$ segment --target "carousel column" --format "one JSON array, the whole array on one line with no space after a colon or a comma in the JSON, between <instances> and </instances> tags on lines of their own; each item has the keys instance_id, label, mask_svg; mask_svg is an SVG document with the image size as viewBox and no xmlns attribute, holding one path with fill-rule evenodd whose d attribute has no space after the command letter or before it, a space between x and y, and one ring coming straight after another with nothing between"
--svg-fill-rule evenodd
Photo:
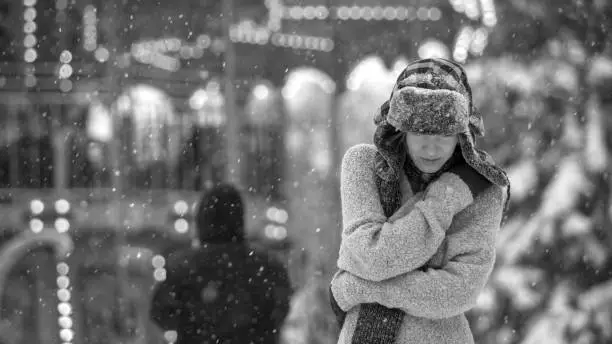
<instances>
[{"instance_id":1,"label":"carousel column","mask_svg":"<svg viewBox=\"0 0 612 344\"><path fill-rule=\"evenodd\" d=\"M227 179L222 175L227 171L219 167L225 165L224 149L225 145L219 142L223 132L227 133L226 125L227 117L225 110L226 102L223 95L220 90L220 85L215 79L208 82L205 88L195 91L189 101L191 108L195 113L196 118L195 122L197 126L196 139L194 143L196 147L195 163L198 169L200 176L200 183L199 187L204 190L211 188L222 180Z\"/></svg>"},{"instance_id":2,"label":"carousel column","mask_svg":"<svg viewBox=\"0 0 612 344\"><path fill-rule=\"evenodd\" d=\"M328 264L326 266L330 268L327 272L330 279L335 270L340 244L342 226L341 211L340 184L340 168L343 152L342 148L343 146L341 134L342 132L340 117L340 96L346 91L346 84L345 80L347 72L347 64L344 58L345 54L343 40L339 33L338 27L338 18L330 13L328 17L328 24L332 31L332 40L334 45L330 53L330 65L331 76L335 84L331 99L329 123L329 135L331 143L331 169L328 193L332 227L328 229L324 236L330 252ZM335 0L327 0L328 8L335 8Z\"/></svg>"},{"instance_id":3,"label":"carousel column","mask_svg":"<svg viewBox=\"0 0 612 344\"><path fill-rule=\"evenodd\" d=\"M222 0L223 26L225 46L224 59L224 88L225 110L227 121L227 128L225 132L225 141L227 149L227 168L228 180L240 188L243 188L242 173L243 157L241 145L241 138L242 119L238 111L237 106L235 83L236 77L236 65L237 61L235 48L232 40L230 36L230 30L231 26L234 22L234 0Z\"/></svg>"},{"instance_id":4,"label":"carousel column","mask_svg":"<svg viewBox=\"0 0 612 344\"><path fill-rule=\"evenodd\" d=\"M285 186L290 216L289 227L293 239L297 241L298 248L308 255L310 262L309 267L324 273L329 269L335 249L330 245L329 236L337 232L336 207L332 197L335 187L333 182L334 172L332 153L333 149L330 132L331 101L333 96L334 82L325 74L315 69L294 71L290 73L283 88L283 95L288 119L286 136L287 158Z\"/></svg>"},{"instance_id":5,"label":"carousel column","mask_svg":"<svg viewBox=\"0 0 612 344\"><path fill-rule=\"evenodd\" d=\"M122 200L126 190L125 180L128 176L129 169L125 167L125 146L126 142L119 133L124 133L123 119L119 111L118 99L124 82L125 75L120 69L122 56L127 49L123 41L125 18L128 6L126 1L112 0L102 3L100 25L107 39L108 51L110 55L106 65L106 88L108 92L108 103L112 104L110 108L110 126L116 137L110 142L109 153L111 165L111 181L112 199L109 214L109 218L113 219L113 227L116 232L113 238L113 248L116 252L126 245L126 226L125 219L128 211L124 207ZM113 292L117 295L114 306L117 319L122 319L126 317L123 303L125 290L123 284L129 278L126 269L121 265L121 256L115 253L114 267L115 271L115 283Z\"/></svg>"},{"instance_id":6,"label":"carousel column","mask_svg":"<svg viewBox=\"0 0 612 344\"><path fill-rule=\"evenodd\" d=\"M283 202L284 196L278 187L282 178L282 169L284 165L284 154L278 149L284 146L284 129L281 109L282 105L280 92L270 81L262 80L255 84L248 96L245 107L245 117L248 121L249 131L249 153L246 158L249 168L247 182L249 188L260 195L264 195L275 201Z\"/></svg>"},{"instance_id":7,"label":"carousel column","mask_svg":"<svg viewBox=\"0 0 612 344\"><path fill-rule=\"evenodd\" d=\"M9 185L15 187L19 185L20 175L20 167L18 162L22 161L23 157L20 156L18 145L10 145L11 148L8 153L10 163L8 172L9 174L8 182L9 180ZM16 107L9 107L9 114L8 112L9 119L8 124L11 129L18 128L18 118L19 114ZM19 140L19 137L16 137L15 140Z\"/></svg>"},{"instance_id":8,"label":"carousel column","mask_svg":"<svg viewBox=\"0 0 612 344\"><path fill-rule=\"evenodd\" d=\"M72 44L70 36L75 28L71 27L72 23L70 19L70 15L74 2L64 1L55 1L55 22L57 30L55 34L57 41L57 47L60 52L56 58L58 58L57 71L55 74L57 87L61 93L56 95L60 102L49 106L49 115L51 119L51 130L49 133L53 147L53 158L54 162L53 171L54 186L56 190L64 190L69 180L67 171L71 171L68 167L71 162L68 156L67 142L71 134L68 128L72 124L68 114L62 112L68 108L70 93L73 86L70 78L74 72L71 64L73 61L73 55L70 50Z\"/></svg>"},{"instance_id":9,"label":"carousel column","mask_svg":"<svg viewBox=\"0 0 612 344\"><path fill-rule=\"evenodd\" d=\"M49 133L53 147L53 158L54 162L53 167L53 184L55 189L60 191L65 189L68 178L67 177L69 169L68 168L70 162L67 158L67 153L69 150L67 146L67 140L70 135L69 130L63 128L61 121L62 111L62 105L58 104L56 105L52 105L49 110L52 121L51 127L52 129Z\"/></svg>"}]
</instances>

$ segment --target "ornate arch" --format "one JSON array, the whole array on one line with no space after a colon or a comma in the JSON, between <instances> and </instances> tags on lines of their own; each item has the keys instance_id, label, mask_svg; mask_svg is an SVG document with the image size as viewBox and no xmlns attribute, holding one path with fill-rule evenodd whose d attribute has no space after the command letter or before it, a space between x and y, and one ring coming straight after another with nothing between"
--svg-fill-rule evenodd
<instances>
[{"instance_id":1,"label":"ornate arch","mask_svg":"<svg viewBox=\"0 0 612 344\"><path fill-rule=\"evenodd\" d=\"M333 97L336 85L332 78L324 72L316 68L303 66L296 68L288 73L282 89L282 94L288 113L290 119L307 122L318 121L326 121L329 115L329 108L325 108L326 104L322 102L320 97Z\"/></svg>"},{"instance_id":2,"label":"ornate arch","mask_svg":"<svg viewBox=\"0 0 612 344\"><path fill-rule=\"evenodd\" d=\"M117 99L113 105L113 109L121 120L129 119L132 127L130 133L134 163L138 166L145 166L151 163L162 161L172 164L176 163L178 148L178 138L174 140L168 139L176 134L174 128L177 122L177 115L171 98L162 90L146 84L137 84L126 89Z\"/></svg>"},{"instance_id":3,"label":"ornate arch","mask_svg":"<svg viewBox=\"0 0 612 344\"><path fill-rule=\"evenodd\" d=\"M339 120L341 128L341 148L344 152L348 147L360 143L371 143L375 127L373 123L373 116L376 110L389 96L398 75L408 62L405 58L401 57L396 59L391 68L387 68L382 58L377 55L368 55L355 64L349 72L346 81L346 91L340 95L340 107Z\"/></svg>"}]
</instances>

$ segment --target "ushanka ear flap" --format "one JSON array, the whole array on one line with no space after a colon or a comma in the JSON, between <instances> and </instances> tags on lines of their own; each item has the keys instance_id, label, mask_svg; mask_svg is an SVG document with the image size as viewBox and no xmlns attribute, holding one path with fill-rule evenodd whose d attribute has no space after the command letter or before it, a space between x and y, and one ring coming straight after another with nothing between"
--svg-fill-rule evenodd
<instances>
[{"instance_id":1,"label":"ushanka ear flap","mask_svg":"<svg viewBox=\"0 0 612 344\"><path fill-rule=\"evenodd\" d=\"M402 167L405 161L406 155L404 147L405 133L398 130L396 128L385 121L382 121L376 128L373 141L376 147L378 152L375 163L377 173L385 180L389 181L398 178Z\"/></svg>"},{"instance_id":2,"label":"ushanka ear flap","mask_svg":"<svg viewBox=\"0 0 612 344\"><path fill-rule=\"evenodd\" d=\"M502 187L509 185L509 181L507 175L502 169L495 165L491 156L484 151L476 148L475 143L472 136L467 134L459 134L459 142L462 154L466 162L478 172L492 183Z\"/></svg>"},{"instance_id":3,"label":"ushanka ear flap","mask_svg":"<svg viewBox=\"0 0 612 344\"><path fill-rule=\"evenodd\" d=\"M375 114L374 119L374 123L376 126L380 125L384 120L385 122L389 111L389 101L387 100L381 105Z\"/></svg>"},{"instance_id":4,"label":"ushanka ear flap","mask_svg":"<svg viewBox=\"0 0 612 344\"><path fill-rule=\"evenodd\" d=\"M507 210L510 199L511 188L509 179L504 170L495 164L491 156L484 151L476 148L474 138L472 133L463 133L458 135L459 139L459 143L465 162L492 183L505 188L507 194L504 209Z\"/></svg>"},{"instance_id":5,"label":"ushanka ear flap","mask_svg":"<svg viewBox=\"0 0 612 344\"><path fill-rule=\"evenodd\" d=\"M377 172L380 177L387 181L396 179L398 177L405 160L405 153L403 149L405 134L398 130L387 122L387 116L390 108L389 101L385 101L374 116L374 121L376 128L373 139L373 142L377 149L378 153L376 156L375 167Z\"/></svg>"},{"instance_id":6,"label":"ushanka ear flap","mask_svg":"<svg viewBox=\"0 0 612 344\"><path fill-rule=\"evenodd\" d=\"M483 119L479 112L478 112L476 108L472 108L472 111L469 117L469 127L472 134L476 136L481 137L485 136L485 131Z\"/></svg>"}]
</instances>

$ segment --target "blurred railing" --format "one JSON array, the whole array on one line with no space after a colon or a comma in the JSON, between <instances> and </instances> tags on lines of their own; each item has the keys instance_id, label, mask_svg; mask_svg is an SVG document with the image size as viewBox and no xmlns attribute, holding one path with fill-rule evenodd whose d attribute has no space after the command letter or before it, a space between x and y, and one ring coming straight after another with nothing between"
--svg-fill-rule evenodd
<instances>
[{"instance_id":1,"label":"blurred railing","mask_svg":"<svg viewBox=\"0 0 612 344\"><path fill-rule=\"evenodd\" d=\"M0 302L5 294L5 286L8 281L10 273L17 264L20 261L35 248L47 246L52 248L57 259L61 259L67 257L72 251L74 247L72 240L67 234L59 233L55 231L45 231L37 233L27 230L19 232L16 236L0 247ZM12 327L10 321L0 318L0 342L5 343L11 343L12 331L16 331Z\"/></svg>"}]
</instances>

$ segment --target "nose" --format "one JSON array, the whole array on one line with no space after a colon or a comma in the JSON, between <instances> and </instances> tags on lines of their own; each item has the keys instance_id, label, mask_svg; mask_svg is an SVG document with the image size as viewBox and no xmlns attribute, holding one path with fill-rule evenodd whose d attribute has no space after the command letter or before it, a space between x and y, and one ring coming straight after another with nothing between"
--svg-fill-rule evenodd
<instances>
[{"instance_id":1,"label":"nose","mask_svg":"<svg viewBox=\"0 0 612 344\"><path fill-rule=\"evenodd\" d=\"M432 140L428 140L423 143L422 150L426 158L436 158L438 154L439 148L436 142Z\"/></svg>"},{"instance_id":2,"label":"nose","mask_svg":"<svg viewBox=\"0 0 612 344\"><path fill-rule=\"evenodd\" d=\"M425 154L424 154L426 158L431 159L437 158L437 149L436 147L432 145L427 145L429 146L424 147L423 151L424 151Z\"/></svg>"}]
</instances>

